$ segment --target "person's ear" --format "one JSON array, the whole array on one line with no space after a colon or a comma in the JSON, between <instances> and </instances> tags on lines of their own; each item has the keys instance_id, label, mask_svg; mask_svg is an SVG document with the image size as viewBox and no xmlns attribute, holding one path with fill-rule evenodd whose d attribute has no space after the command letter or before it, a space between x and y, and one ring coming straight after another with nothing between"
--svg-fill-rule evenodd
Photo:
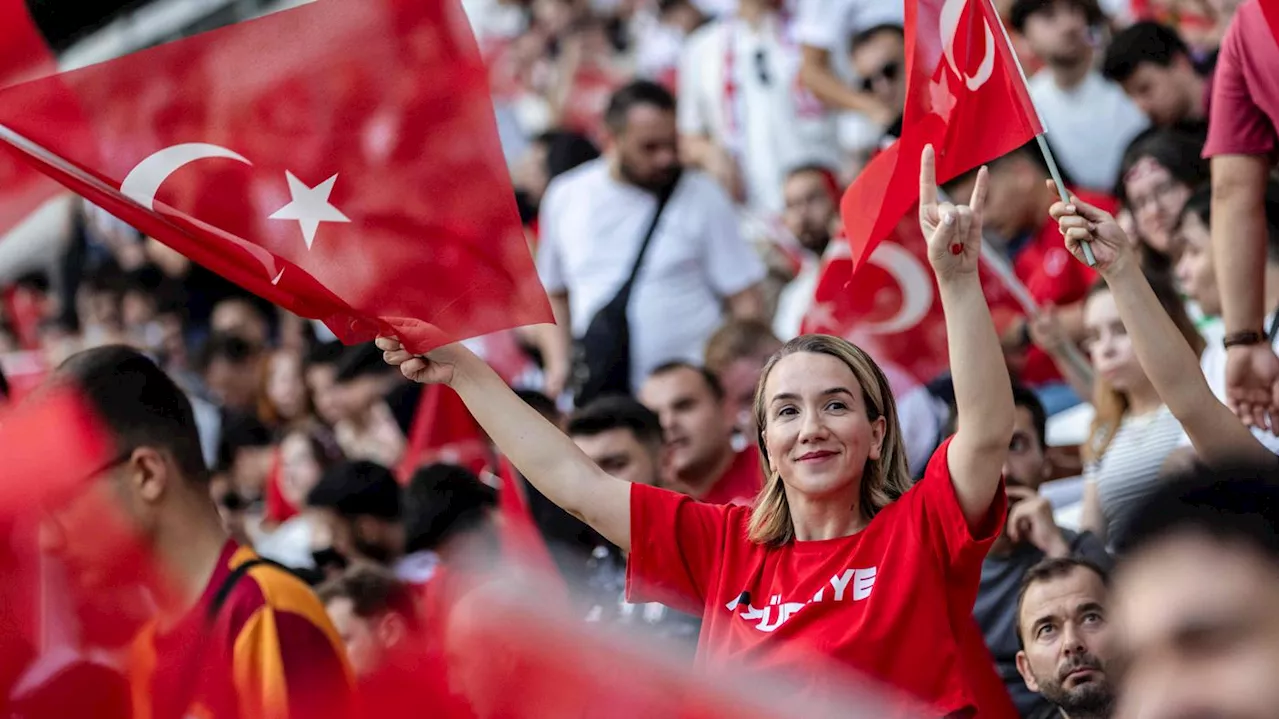
<instances>
[{"instance_id":1,"label":"person's ear","mask_svg":"<svg viewBox=\"0 0 1280 719\"><path fill-rule=\"evenodd\" d=\"M381 646L387 649L394 649L405 641L408 631L404 618L394 612L387 612L377 622L375 628L376 635Z\"/></svg>"},{"instance_id":2,"label":"person's ear","mask_svg":"<svg viewBox=\"0 0 1280 719\"><path fill-rule=\"evenodd\" d=\"M881 458L883 446L887 431L887 420L882 416L875 419L871 424L872 440L869 450L868 458L872 460L878 460Z\"/></svg>"},{"instance_id":3,"label":"person's ear","mask_svg":"<svg viewBox=\"0 0 1280 719\"><path fill-rule=\"evenodd\" d=\"M128 461L127 469L130 480L138 495L145 502L151 504L160 501L168 490L169 483L176 480L176 469L166 454L154 448L145 446L134 450Z\"/></svg>"},{"instance_id":4,"label":"person's ear","mask_svg":"<svg viewBox=\"0 0 1280 719\"><path fill-rule=\"evenodd\" d=\"M1020 650L1016 656L1016 667L1026 686L1032 692L1039 693L1040 689L1037 681L1031 669L1029 660L1024 650Z\"/></svg>"}]
</instances>

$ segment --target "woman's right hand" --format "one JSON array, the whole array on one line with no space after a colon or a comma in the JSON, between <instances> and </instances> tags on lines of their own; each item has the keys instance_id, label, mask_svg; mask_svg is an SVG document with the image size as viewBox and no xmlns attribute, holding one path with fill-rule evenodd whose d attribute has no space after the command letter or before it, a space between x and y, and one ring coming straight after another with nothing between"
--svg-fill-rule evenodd
<instances>
[{"instance_id":1,"label":"woman's right hand","mask_svg":"<svg viewBox=\"0 0 1280 719\"><path fill-rule=\"evenodd\" d=\"M384 361L393 366L397 366L405 377L415 382L426 384L449 384L454 380L455 369L460 353L466 350L456 343L437 348L426 355L411 355L395 337L378 337L375 341L376 346L383 351Z\"/></svg>"},{"instance_id":2,"label":"woman's right hand","mask_svg":"<svg viewBox=\"0 0 1280 719\"><path fill-rule=\"evenodd\" d=\"M1096 269L1104 277L1136 261L1133 244L1112 215L1079 199L1075 196L1070 196L1070 203L1055 202L1048 212L1058 224L1068 250L1079 261L1087 264L1082 243L1089 242L1096 261ZM1056 187L1050 179L1047 185L1056 191Z\"/></svg>"}]
</instances>

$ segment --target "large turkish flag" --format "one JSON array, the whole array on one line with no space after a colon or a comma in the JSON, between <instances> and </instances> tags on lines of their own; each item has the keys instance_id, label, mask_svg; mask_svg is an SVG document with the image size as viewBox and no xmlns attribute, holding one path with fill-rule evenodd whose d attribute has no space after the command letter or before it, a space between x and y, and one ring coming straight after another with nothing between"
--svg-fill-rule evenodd
<instances>
[{"instance_id":1,"label":"large turkish flag","mask_svg":"<svg viewBox=\"0 0 1280 719\"><path fill-rule=\"evenodd\" d=\"M302 316L323 320L344 343L368 341L378 334L398 334L412 352L516 326L552 320L520 225L488 95L486 72L458 1L318 0L311 3L116 59L0 90L0 138L49 175L144 232L262 297ZM0 8L21 13L21 4Z\"/></svg>"}]
</instances>

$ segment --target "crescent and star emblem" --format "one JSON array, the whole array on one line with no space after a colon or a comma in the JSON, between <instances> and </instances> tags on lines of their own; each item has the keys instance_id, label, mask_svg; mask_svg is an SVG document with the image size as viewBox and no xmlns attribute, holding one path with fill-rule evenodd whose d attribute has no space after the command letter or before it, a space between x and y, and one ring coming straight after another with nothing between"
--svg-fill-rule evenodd
<instances>
[{"instance_id":1,"label":"crescent and star emblem","mask_svg":"<svg viewBox=\"0 0 1280 719\"><path fill-rule=\"evenodd\" d=\"M976 72L972 75L961 69L955 56L955 41L962 13L968 0L945 0L939 16L939 30L943 47L943 54L948 65L955 74L963 80L970 91L975 91L981 87L991 78L994 68L995 54L994 33L984 16L982 20L983 30L983 56ZM988 0L976 0L981 3Z\"/></svg>"}]
</instances>

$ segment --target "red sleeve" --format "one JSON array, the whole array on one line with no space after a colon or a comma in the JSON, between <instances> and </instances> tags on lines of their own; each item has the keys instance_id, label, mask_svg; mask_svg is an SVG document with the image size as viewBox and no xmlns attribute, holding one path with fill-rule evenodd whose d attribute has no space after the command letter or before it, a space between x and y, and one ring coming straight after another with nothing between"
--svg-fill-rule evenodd
<instances>
[{"instance_id":1,"label":"red sleeve","mask_svg":"<svg viewBox=\"0 0 1280 719\"><path fill-rule=\"evenodd\" d=\"M633 483L630 496L631 544L628 558L626 590L627 600L634 603L657 601L696 615L702 614L708 587L718 572L724 553L731 512L747 512L745 508L702 503L672 491Z\"/></svg>"},{"instance_id":2,"label":"red sleeve","mask_svg":"<svg viewBox=\"0 0 1280 719\"><path fill-rule=\"evenodd\" d=\"M975 532L971 531L956 496L946 456L952 438L947 438L935 452L928 463L924 476L902 499L910 498L919 508L918 516L925 525L921 534L928 537L936 555L952 578L972 579L975 591L983 562L991 545L1004 527L1007 508L1007 499L1002 481L987 516Z\"/></svg>"},{"instance_id":3,"label":"red sleeve","mask_svg":"<svg viewBox=\"0 0 1280 719\"><path fill-rule=\"evenodd\" d=\"M1277 133L1266 113L1257 103L1248 85L1244 64L1248 62L1249 50L1244 36L1246 22L1261 21L1261 5L1255 0L1248 0L1239 7L1222 41L1213 79L1208 138L1202 155L1207 158L1229 154L1252 155L1268 155L1275 150Z\"/></svg>"}]
</instances>

